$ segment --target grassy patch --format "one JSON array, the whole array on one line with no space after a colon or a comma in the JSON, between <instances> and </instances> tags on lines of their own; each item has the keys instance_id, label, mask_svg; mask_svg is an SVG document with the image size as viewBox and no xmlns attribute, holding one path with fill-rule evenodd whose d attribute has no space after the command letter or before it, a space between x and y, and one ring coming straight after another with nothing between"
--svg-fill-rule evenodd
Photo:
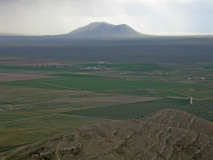
<instances>
[{"instance_id":1,"label":"grassy patch","mask_svg":"<svg viewBox=\"0 0 213 160\"><path fill-rule=\"evenodd\" d=\"M52 115L54 116L49 116L43 117L36 119L30 119L16 122L16 121L5 124L1 124L0 133L0 152L10 150L22 145L37 142L52 136L73 128L77 128L94 122L96 121L92 119L82 118L78 118L70 116L64 115Z\"/></svg>"},{"instance_id":2,"label":"grassy patch","mask_svg":"<svg viewBox=\"0 0 213 160\"><path fill-rule=\"evenodd\" d=\"M77 89L81 90L100 91L121 90L131 90L145 88L150 88L164 86L169 85L161 82L148 82L146 81L142 82L136 81L118 80L110 79L92 78L72 77L61 77L59 78L49 78L45 79L27 80L8 82L4 82L0 83L0 84L5 85L24 86L36 88L57 89Z\"/></svg>"},{"instance_id":3,"label":"grassy patch","mask_svg":"<svg viewBox=\"0 0 213 160\"><path fill-rule=\"evenodd\" d=\"M164 98L173 96L173 97L187 97L191 96L196 95L197 98L203 98L202 94L205 95L208 90L210 90L209 86L206 86L202 84L193 84L195 83L188 84L184 84L173 82L175 81L168 82L152 79L147 79L145 78L139 81L132 81L124 79L118 79L98 77L90 75L66 74L57 74L61 77L57 77L42 79L25 80L6 82L1 82L0 85L20 86L27 87L44 89L59 90L80 90L100 92L112 92L110 91L116 92L120 94L126 94L133 95L162 97ZM212 96L208 96L209 100ZM195 94L199 92L200 94ZM184 94L188 94L186 95L184 96ZM192 91L189 90L194 90Z\"/></svg>"},{"instance_id":4,"label":"grassy patch","mask_svg":"<svg viewBox=\"0 0 213 160\"><path fill-rule=\"evenodd\" d=\"M213 66L205 66L202 68L206 69L213 70Z\"/></svg>"},{"instance_id":5,"label":"grassy patch","mask_svg":"<svg viewBox=\"0 0 213 160\"><path fill-rule=\"evenodd\" d=\"M66 112L63 114L75 115L79 115L83 116L94 117L110 119L114 119L118 120L135 118L142 117L150 113L163 109L176 109L186 111L190 113L194 114L208 120L213 120L212 114L208 113L212 110L213 101L194 101L194 104L192 105L189 104L189 100L177 99L163 99L161 100L151 101L139 103L129 104L120 105L105 107L88 109L76 111Z\"/></svg>"}]
</instances>

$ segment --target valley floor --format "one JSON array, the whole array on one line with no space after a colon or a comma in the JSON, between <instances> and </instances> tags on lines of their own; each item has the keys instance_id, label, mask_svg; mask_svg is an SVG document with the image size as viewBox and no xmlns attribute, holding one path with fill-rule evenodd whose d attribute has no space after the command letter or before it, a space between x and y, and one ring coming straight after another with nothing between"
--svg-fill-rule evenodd
<instances>
[{"instance_id":1,"label":"valley floor","mask_svg":"<svg viewBox=\"0 0 213 160\"><path fill-rule=\"evenodd\" d=\"M38 60L0 57L0 134L0 158L18 147L40 141L54 135L97 122L103 121L126 120L136 118L140 118L163 109L176 109L189 112L207 120L213 121L213 111L212 107L213 103L213 63L195 64L161 64L139 63L120 63L98 62L80 62L65 60ZM193 104L190 104L190 97L193 97Z\"/></svg>"}]
</instances>

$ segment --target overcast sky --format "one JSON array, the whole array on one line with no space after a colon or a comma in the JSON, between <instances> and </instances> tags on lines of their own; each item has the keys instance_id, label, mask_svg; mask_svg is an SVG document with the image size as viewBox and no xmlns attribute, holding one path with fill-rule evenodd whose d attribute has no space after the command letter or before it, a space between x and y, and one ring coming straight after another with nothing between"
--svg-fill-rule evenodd
<instances>
[{"instance_id":1,"label":"overcast sky","mask_svg":"<svg viewBox=\"0 0 213 160\"><path fill-rule=\"evenodd\" d=\"M103 21L115 24L127 24L142 33L161 34L172 34L195 33L213 33L213 0L0 0L0 33L7 33L26 34L35 35L49 35L65 33L69 32L79 27L95 21Z\"/></svg>"}]
</instances>

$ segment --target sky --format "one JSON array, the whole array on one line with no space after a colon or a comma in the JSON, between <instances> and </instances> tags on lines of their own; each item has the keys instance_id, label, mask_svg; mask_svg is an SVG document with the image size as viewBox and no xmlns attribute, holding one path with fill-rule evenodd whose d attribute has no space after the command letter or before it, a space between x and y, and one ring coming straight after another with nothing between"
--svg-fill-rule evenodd
<instances>
[{"instance_id":1,"label":"sky","mask_svg":"<svg viewBox=\"0 0 213 160\"><path fill-rule=\"evenodd\" d=\"M170 34L174 35L183 34L213 34L213 0L0 0L0 33L8 33L30 35L52 35L68 33L77 28L88 24L92 22L106 22L114 24L127 24L139 32L149 34Z\"/></svg>"}]
</instances>

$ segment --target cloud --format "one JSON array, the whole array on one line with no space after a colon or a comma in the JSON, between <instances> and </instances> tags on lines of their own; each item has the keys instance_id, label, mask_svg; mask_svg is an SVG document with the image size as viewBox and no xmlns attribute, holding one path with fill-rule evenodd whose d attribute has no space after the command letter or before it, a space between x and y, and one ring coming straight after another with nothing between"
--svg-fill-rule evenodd
<instances>
[{"instance_id":1,"label":"cloud","mask_svg":"<svg viewBox=\"0 0 213 160\"><path fill-rule=\"evenodd\" d=\"M213 16L213 2L209 0L204 1L198 0L150 0L152 1L144 0L137 0L133 3L128 0L118 0L125 2L125 7L126 11L129 16L134 17L135 20L140 20L135 22L134 26L137 26L137 29L143 28L143 32L154 33L176 33L174 34L183 33L188 33L192 32L197 33L195 32L202 33L213 32L213 25L211 21L211 17Z\"/></svg>"},{"instance_id":2,"label":"cloud","mask_svg":"<svg viewBox=\"0 0 213 160\"><path fill-rule=\"evenodd\" d=\"M89 1L83 0L59 0L61 1L55 0L10 0L6 1L0 1L0 20L1 32L23 33L26 34L57 34L69 32L74 29L80 26L84 25L93 21L96 21L108 19L107 17L113 17L121 13L119 10L113 3L101 0L93 0Z\"/></svg>"},{"instance_id":3,"label":"cloud","mask_svg":"<svg viewBox=\"0 0 213 160\"><path fill-rule=\"evenodd\" d=\"M138 2L149 3L153 3L151 4L156 3L191 3L199 1L200 0L117 0L120 2Z\"/></svg>"},{"instance_id":4,"label":"cloud","mask_svg":"<svg viewBox=\"0 0 213 160\"><path fill-rule=\"evenodd\" d=\"M94 21L105 21L116 24L125 23L141 32L158 34L161 33L172 33L195 32L202 33L209 32L213 32L213 23L210 21L213 14L213 4L212 0L106 0L39 0L0 0L0 32L27 34L57 34L70 32L70 31Z\"/></svg>"}]
</instances>

